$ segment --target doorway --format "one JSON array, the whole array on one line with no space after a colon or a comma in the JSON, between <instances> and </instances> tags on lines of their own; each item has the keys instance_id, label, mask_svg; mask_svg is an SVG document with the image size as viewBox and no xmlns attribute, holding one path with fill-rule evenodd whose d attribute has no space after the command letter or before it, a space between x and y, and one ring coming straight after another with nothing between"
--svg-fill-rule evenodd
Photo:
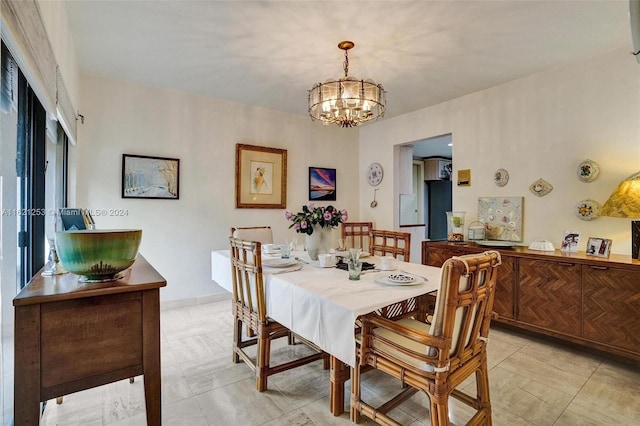
<instances>
[{"instance_id":1,"label":"doorway","mask_svg":"<svg viewBox=\"0 0 640 426\"><path fill-rule=\"evenodd\" d=\"M414 182L418 194L421 194L421 212L425 226L425 240L443 240L447 238L446 211L452 210L452 178L451 173L453 161L452 146L452 133L413 142L413 152L414 164L422 164L423 170L422 179L417 178Z\"/></svg>"}]
</instances>

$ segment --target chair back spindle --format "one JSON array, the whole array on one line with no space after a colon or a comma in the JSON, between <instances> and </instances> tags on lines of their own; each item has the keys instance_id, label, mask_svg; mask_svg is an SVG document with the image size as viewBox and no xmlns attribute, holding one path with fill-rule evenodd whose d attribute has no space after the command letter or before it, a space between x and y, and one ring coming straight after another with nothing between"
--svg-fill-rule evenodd
<instances>
[{"instance_id":1,"label":"chair back spindle","mask_svg":"<svg viewBox=\"0 0 640 426\"><path fill-rule=\"evenodd\" d=\"M231 253L233 293L232 299L234 303L238 303L247 308L248 310L257 314L259 320L264 320L266 317L265 297L264 292L261 249L261 242L246 241L230 238Z\"/></svg>"}]
</instances>

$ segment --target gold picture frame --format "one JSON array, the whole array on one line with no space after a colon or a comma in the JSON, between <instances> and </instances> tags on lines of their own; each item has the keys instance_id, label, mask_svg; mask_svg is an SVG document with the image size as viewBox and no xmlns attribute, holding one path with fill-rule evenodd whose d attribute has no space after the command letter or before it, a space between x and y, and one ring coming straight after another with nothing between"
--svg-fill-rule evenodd
<instances>
[{"instance_id":1,"label":"gold picture frame","mask_svg":"<svg viewBox=\"0 0 640 426\"><path fill-rule=\"evenodd\" d=\"M287 160L287 150L283 149L241 144L236 144L236 167L235 171L236 189L236 208L261 208L286 209Z\"/></svg>"}]
</instances>

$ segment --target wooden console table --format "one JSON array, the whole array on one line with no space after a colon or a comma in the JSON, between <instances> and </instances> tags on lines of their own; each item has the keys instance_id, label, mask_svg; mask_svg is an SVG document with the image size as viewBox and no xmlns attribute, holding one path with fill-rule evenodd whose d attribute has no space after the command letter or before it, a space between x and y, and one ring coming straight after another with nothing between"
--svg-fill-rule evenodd
<instances>
[{"instance_id":1,"label":"wooden console table","mask_svg":"<svg viewBox=\"0 0 640 426\"><path fill-rule=\"evenodd\" d=\"M640 261L633 259L629 256L612 254L609 258L590 257L584 252L568 253L557 250L550 252L530 250L524 247L514 247L510 249L497 249L502 255L502 265L499 272L493 309L500 317L493 322L550 336L631 360L636 364L640 364ZM488 250L474 243L452 243L432 241L423 241L422 263L439 267L447 258Z\"/></svg>"},{"instance_id":2,"label":"wooden console table","mask_svg":"<svg viewBox=\"0 0 640 426\"><path fill-rule=\"evenodd\" d=\"M161 425L160 315L159 306L159 288L166 286L166 280L139 254L134 264L124 272L126 277L116 281L104 283L83 283L78 281L78 276L70 273L53 277L41 277L42 269L13 300L15 311L15 339L14 412L16 425L39 425L40 402L75 392L144 374L147 425Z\"/></svg>"}]
</instances>

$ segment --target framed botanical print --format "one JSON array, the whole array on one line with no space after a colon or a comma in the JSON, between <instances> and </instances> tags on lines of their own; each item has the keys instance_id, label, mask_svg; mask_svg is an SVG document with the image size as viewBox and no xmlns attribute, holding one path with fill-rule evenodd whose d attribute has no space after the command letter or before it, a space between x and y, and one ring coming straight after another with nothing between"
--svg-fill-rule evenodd
<instances>
[{"instance_id":1,"label":"framed botanical print","mask_svg":"<svg viewBox=\"0 0 640 426\"><path fill-rule=\"evenodd\" d=\"M236 208L267 208L282 209L286 208L287 153L285 149L274 148L241 144L236 144L236 167L235 171L236 187Z\"/></svg>"}]
</instances>

